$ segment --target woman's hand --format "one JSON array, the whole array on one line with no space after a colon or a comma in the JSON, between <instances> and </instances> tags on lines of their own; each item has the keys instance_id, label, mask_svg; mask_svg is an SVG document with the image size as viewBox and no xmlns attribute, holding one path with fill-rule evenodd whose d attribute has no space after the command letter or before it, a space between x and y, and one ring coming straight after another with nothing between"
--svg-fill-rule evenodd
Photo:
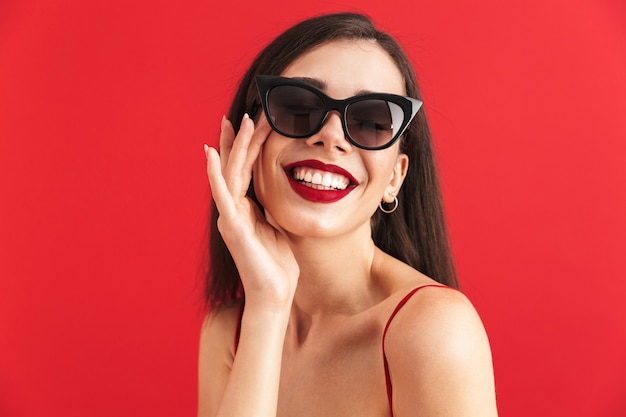
<instances>
[{"instance_id":1,"label":"woman's hand","mask_svg":"<svg viewBox=\"0 0 626 417\"><path fill-rule=\"evenodd\" d=\"M245 114L236 138L231 123L224 117L222 121L220 140L220 152L205 145L207 160L207 171L213 196L219 213L218 228L234 260L240 275L246 296L246 307L261 308L287 307L291 305L299 273L299 268L286 238L281 230L269 224L257 206L246 195L252 176L252 168L259 154L261 147L271 132L271 129L263 117L255 129L254 122Z\"/></svg>"},{"instance_id":2,"label":"woman's hand","mask_svg":"<svg viewBox=\"0 0 626 417\"><path fill-rule=\"evenodd\" d=\"M217 226L235 262L242 281L246 297L237 352L231 365L224 368L232 354L232 337L224 338L219 310L215 311L205 325L200 347L199 384L200 395L199 414L221 417L240 417L244 416L275 417L277 413L278 392L284 342L291 307L299 273L299 267L283 231L269 224L255 203L246 196L252 177L252 170L263 144L272 131L263 117L256 129L252 120L246 114L236 137L231 122L223 118L219 152L205 145L207 160L207 171L213 195L219 214Z\"/></svg>"}]
</instances>

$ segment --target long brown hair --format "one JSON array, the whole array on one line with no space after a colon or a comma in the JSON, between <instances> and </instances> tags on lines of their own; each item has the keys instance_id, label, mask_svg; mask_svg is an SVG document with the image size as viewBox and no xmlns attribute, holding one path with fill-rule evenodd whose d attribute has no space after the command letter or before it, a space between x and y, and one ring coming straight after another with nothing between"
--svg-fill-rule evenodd
<instances>
[{"instance_id":1,"label":"long brown hair","mask_svg":"<svg viewBox=\"0 0 626 417\"><path fill-rule=\"evenodd\" d=\"M430 134L424 109L421 108L401 141L400 150L409 156L409 168L403 185L398 196L399 206L393 214L387 214L377 211L371 219L373 241L382 250L443 284L458 287L447 236L442 203L431 144ZM407 96L421 99L420 94L412 67L406 55L394 39L377 29L369 18L360 14L348 13L338 13L311 18L291 27L272 42L258 55L242 79L230 109L228 117L232 121L240 121L246 112L256 119L260 113L260 104L254 80L256 75L280 75L287 66L302 54L317 46L336 40L372 40L378 43L393 59L404 77ZM209 269L205 282L205 303L211 307L226 304L243 295L239 275L232 258L217 229L218 212L213 202L211 211L209 245ZM251 185L247 195L258 203Z\"/></svg>"}]
</instances>

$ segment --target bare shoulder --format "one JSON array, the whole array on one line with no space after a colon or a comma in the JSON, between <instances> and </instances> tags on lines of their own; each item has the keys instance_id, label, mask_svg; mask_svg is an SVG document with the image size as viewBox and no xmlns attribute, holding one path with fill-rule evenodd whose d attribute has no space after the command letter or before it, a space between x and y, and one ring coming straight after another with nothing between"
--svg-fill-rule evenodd
<instances>
[{"instance_id":1,"label":"bare shoulder","mask_svg":"<svg viewBox=\"0 0 626 417\"><path fill-rule=\"evenodd\" d=\"M390 324L385 343L385 350L393 385L393 398L397 416L405 415L416 408L429 410L422 415L435 416L439 415L490 416L496 415L493 369L489 341L480 317L467 297L460 292L451 288L427 286L417 291L400 310Z\"/></svg>"},{"instance_id":2,"label":"bare shoulder","mask_svg":"<svg viewBox=\"0 0 626 417\"><path fill-rule=\"evenodd\" d=\"M390 325L389 336L390 340L401 339L405 342L413 340L413 348L427 349L432 345L438 345L439 341L456 341L455 345L467 342L471 342L476 338L480 339L484 337L485 333L480 317L467 297L459 291L448 287L428 285L419 288L399 311Z\"/></svg>"}]
</instances>

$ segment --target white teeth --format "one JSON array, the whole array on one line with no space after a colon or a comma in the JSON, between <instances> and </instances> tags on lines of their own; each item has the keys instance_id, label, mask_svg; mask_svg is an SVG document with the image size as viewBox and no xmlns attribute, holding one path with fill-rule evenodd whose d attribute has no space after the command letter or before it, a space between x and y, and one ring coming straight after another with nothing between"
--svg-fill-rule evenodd
<instances>
[{"instance_id":1,"label":"white teeth","mask_svg":"<svg viewBox=\"0 0 626 417\"><path fill-rule=\"evenodd\" d=\"M317 189L336 190L342 190L348 187L350 181L345 176L335 173L317 170L305 167L295 167L292 172L293 178L307 185Z\"/></svg>"}]
</instances>

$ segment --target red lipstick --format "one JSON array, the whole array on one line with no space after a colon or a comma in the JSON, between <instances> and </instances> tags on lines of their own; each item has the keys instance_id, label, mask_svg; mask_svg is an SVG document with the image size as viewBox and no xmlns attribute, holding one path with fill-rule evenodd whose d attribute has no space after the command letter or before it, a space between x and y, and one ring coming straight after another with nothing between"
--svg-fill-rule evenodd
<instances>
[{"instance_id":1,"label":"red lipstick","mask_svg":"<svg viewBox=\"0 0 626 417\"><path fill-rule=\"evenodd\" d=\"M299 196L308 201L319 203L330 203L338 201L347 195L358 185L358 181L346 170L338 166L330 164L325 164L317 160L304 160L289 164L284 167L285 172L292 188ZM293 169L297 167L306 167L322 171L338 174L347 178L350 182L348 186L343 190L335 189L328 190L313 188L293 178Z\"/></svg>"}]
</instances>

